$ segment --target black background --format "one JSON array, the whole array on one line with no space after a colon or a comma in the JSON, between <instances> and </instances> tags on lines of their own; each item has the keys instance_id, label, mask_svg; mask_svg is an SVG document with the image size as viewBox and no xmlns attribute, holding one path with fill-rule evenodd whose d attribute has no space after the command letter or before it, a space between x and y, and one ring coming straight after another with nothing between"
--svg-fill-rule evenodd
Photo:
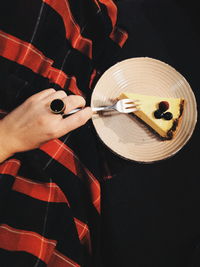
<instances>
[{"instance_id":1,"label":"black background","mask_svg":"<svg viewBox=\"0 0 200 267\"><path fill-rule=\"evenodd\" d=\"M200 162L199 153L200 149L199 122L198 122L193 136L180 152L171 158L163 161L151 164L142 164L135 162L127 162L119 165L113 174L113 178L102 183L103 207L102 233L103 247L103 267L141 267L145 266L152 267L171 267L200 266L200 221L200 173L199 166ZM129 38L119 57L120 61L128 58L146 56L161 60L169 64L180 72L191 85L199 106L200 92L200 47L199 12L198 1L164 0L123 0L116 1L119 8L119 25L125 27L129 33ZM116 156L110 155L113 161L122 163Z\"/></svg>"}]
</instances>

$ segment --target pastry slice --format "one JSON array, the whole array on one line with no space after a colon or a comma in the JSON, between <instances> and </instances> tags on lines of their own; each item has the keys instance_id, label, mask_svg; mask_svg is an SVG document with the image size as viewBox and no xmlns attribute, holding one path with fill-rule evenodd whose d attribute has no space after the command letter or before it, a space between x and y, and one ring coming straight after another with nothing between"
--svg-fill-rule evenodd
<instances>
[{"instance_id":1,"label":"pastry slice","mask_svg":"<svg viewBox=\"0 0 200 267\"><path fill-rule=\"evenodd\" d=\"M184 107L184 102L185 102L183 98L174 98L160 97L140 94L130 93L123 92L119 97L119 99L127 98L133 100L138 100L139 106L139 110L133 113L138 117L144 122L152 129L163 139L171 139L174 137L177 130L180 125L183 113Z\"/></svg>"}]
</instances>

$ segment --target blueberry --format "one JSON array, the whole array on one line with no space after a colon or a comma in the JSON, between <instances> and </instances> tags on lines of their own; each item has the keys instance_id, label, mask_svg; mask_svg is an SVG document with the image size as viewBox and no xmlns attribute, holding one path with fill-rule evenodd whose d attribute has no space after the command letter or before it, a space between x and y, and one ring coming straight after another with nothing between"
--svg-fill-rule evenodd
<instances>
[{"instance_id":1,"label":"blueberry","mask_svg":"<svg viewBox=\"0 0 200 267\"><path fill-rule=\"evenodd\" d=\"M169 110L169 103L166 101L161 101L159 104L159 109L163 112L165 112L168 108Z\"/></svg>"},{"instance_id":2,"label":"blueberry","mask_svg":"<svg viewBox=\"0 0 200 267\"><path fill-rule=\"evenodd\" d=\"M163 118L166 120L170 120L174 117L173 116L171 112L167 112L163 114Z\"/></svg>"},{"instance_id":3,"label":"blueberry","mask_svg":"<svg viewBox=\"0 0 200 267\"><path fill-rule=\"evenodd\" d=\"M154 117L158 119L162 118L163 116L163 115L162 111L158 109L158 111L157 109L154 113Z\"/></svg>"}]
</instances>

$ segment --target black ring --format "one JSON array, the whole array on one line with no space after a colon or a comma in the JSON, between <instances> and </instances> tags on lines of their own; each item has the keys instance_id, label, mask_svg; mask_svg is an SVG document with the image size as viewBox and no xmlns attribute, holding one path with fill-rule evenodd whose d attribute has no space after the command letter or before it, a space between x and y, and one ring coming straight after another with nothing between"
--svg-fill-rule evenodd
<instances>
[{"instance_id":1,"label":"black ring","mask_svg":"<svg viewBox=\"0 0 200 267\"><path fill-rule=\"evenodd\" d=\"M50 104L50 109L52 113L57 114L63 114L63 112L65 109L65 102L64 104L63 100L59 99L54 99Z\"/></svg>"}]
</instances>

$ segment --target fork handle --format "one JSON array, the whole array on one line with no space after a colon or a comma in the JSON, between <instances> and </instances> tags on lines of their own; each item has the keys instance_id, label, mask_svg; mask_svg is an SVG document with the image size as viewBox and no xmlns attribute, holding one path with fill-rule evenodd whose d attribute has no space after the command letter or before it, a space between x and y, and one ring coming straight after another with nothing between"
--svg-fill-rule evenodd
<instances>
[{"instance_id":1,"label":"fork handle","mask_svg":"<svg viewBox=\"0 0 200 267\"><path fill-rule=\"evenodd\" d=\"M110 110L114 110L115 109L114 106L100 106L102 107L98 107L92 108L92 111L96 112L106 110L104 111L108 110L106 111Z\"/></svg>"},{"instance_id":2,"label":"fork handle","mask_svg":"<svg viewBox=\"0 0 200 267\"><path fill-rule=\"evenodd\" d=\"M67 116L68 115L74 114L75 113L83 109L80 108L79 108L72 110L66 114L63 114Z\"/></svg>"},{"instance_id":3,"label":"fork handle","mask_svg":"<svg viewBox=\"0 0 200 267\"><path fill-rule=\"evenodd\" d=\"M114 110L114 107L112 106L103 106L101 107L96 107L92 108L92 111L95 112L106 110ZM73 114L83 109L79 108L78 108L73 110L72 110L66 114L63 115L64 118L68 116L69 115Z\"/></svg>"}]
</instances>

